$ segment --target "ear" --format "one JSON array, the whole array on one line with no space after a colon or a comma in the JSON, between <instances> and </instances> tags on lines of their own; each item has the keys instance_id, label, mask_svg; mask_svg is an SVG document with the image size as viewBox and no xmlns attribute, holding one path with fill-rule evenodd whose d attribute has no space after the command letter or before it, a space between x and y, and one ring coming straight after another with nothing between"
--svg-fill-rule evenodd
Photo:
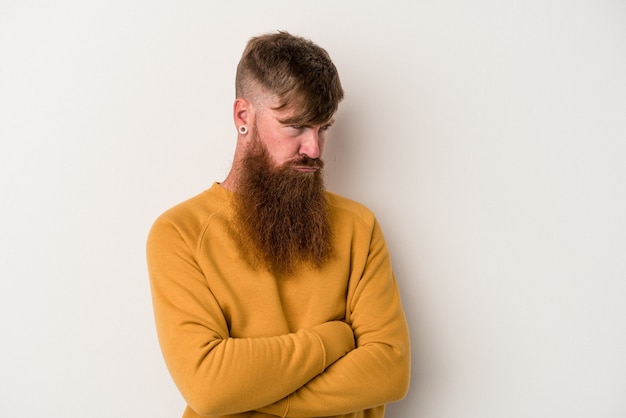
<instances>
[{"instance_id":1,"label":"ear","mask_svg":"<svg viewBox=\"0 0 626 418\"><path fill-rule=\"evenodd\" d=\"M240 97L235 100L233 107L233 113L234 121L236 129L243 125L244 125L250 128L248 125L252 122L252 112L251 103L247 100Z\"/></svg>"}]
</instances>

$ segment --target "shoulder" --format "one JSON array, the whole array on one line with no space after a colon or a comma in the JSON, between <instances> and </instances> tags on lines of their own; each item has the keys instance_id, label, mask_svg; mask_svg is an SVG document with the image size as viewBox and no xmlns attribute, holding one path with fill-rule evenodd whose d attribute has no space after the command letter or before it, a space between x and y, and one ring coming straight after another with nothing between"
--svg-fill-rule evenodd
<instances>
[{"instance_id":1,"label":"shoulder","mask_svg":"<svg viewBox=\"0 0 626 418\"><path fill-rule=\"evenodd\" d=\"M215 183L212 187L170 208L160 215L154 222L152 226L152 231L163 229L172 229L177 231L181 235L189 238L200 233L216 214L220 213L227 209L228 205L228 199L227 192Z\"/></svg>"},{"instance_id":2,"label":"shoulder","mask_svg":"<svg viewBox=\"0 0 626 418\"><path fill-rule=\"evenodd\" d=\"M361 203L343 196L330 192L326 192L329 204L331 208L331 212L335 213L341 219L346 217L363 224L364 226L371 227L376 221L374 213L367 207Z\"/></svg>"}]
</instances>

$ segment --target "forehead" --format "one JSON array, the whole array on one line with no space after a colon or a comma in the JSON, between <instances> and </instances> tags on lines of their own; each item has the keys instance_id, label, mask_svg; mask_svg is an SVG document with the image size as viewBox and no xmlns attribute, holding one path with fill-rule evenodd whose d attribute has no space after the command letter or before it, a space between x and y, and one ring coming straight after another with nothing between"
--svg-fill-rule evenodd
<instances>
[{"instance_id":1,"label":"forehead","mask_svg":"<svg viewBox=\"0 0 626 418\"><path fill-rule=\"evenodd\" d=\"M307 105L305 97L296 97L287 102L277 94L271 92L263 88L259 88L253 100L255 106L258 112L274 119L284 124L293 124L311 126L320 126L330 124L334 119L334 113L330 115L321 115L313 110L314 109Z\"/></svg>"},{"instance_id":2,"label":"forehead","mask_svg":"<svg viewBox=\"0 0 626 418\"><path fill-rule=\"evenodd\" d=\"M283 107L277 106L275 107L268 107L266 110L269 116L275 120L283 124L291 124L309 126L321 126L331 124L334 122L334 114L327 119L322 120L318 118L311 120L310 116L303 112L299 106L287 106Z\"/></svg>"}]
</instances>

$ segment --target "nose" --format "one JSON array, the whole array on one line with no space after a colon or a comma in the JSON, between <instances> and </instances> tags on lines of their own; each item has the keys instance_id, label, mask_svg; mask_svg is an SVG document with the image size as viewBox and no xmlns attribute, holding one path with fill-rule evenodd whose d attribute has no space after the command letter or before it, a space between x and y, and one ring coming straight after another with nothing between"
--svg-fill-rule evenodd
<instances>
[{"instance_id":1,"label":"nose","mask_svg":"<svg viewBox=\"0 0 626 418\"><path fill-rule=\"evenodd\" d=\"M307 135L303 135L302 140L299 151L300 155L305 155L310 158L315 159L319 158L321 154L321 147L322 147L320 134L317 129L308 129Z\"/></svg>"}]
</instances>

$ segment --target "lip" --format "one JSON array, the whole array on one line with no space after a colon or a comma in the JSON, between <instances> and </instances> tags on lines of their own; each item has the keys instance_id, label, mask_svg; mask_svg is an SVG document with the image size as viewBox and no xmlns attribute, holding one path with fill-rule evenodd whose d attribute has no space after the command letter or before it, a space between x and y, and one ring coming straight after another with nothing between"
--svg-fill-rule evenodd
<instances>
[{"instance_id":1,"label":"lip","mask_svg":"<svg viewBox=\"0 0 626 418\"><path fill-rule=\"evenodd\" d=\"M294 166L293 169L300 172L314 172L318 170L318 168L317 167L301 166Z\"/></svg>"}]
</instances>

